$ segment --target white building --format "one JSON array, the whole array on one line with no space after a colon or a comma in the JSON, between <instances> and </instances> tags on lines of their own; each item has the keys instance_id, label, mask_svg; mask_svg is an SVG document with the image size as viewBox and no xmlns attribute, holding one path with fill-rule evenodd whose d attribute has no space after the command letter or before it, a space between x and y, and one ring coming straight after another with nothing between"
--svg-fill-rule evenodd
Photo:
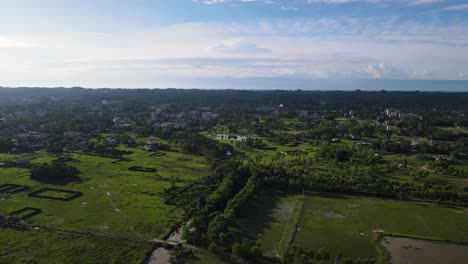
<instances>
[{"instance_id":1,"label":"white building","mask_svg":"<svg viewBox=\"0 0 468 264\"><path fill-rule=\"evenodd\" d=\"M391 119L398 118L399 116L400 110L396 109L387 108L384 112L386 116L387 116Z\"/></svg>"},{"instance_id":2,"label":"white building","mask_svg":"<svg viewBox=\"0 0 468 264\"><path fill-rule=\"evenodd\" d=\"M230 137L226 134L217 134L216 137L217 140L228 140L229 138Z\"/></svg>"},{"instance_id":3,"label":"white building","mask_svg":"<svg viewBox=\"0 0 468 264\"><path fill-rule=\"evenodd\" d=\"M241 136L239 134L235 140L238 141L246 141L247 139L247 137L245 136Z\"/></svg>"},{"instance_id":4,"label":"white building","mask_svg":"<svg viewBox=\"0 0 468 264\"><path fill-rule=\"evenodd\" d=\"M74 138L80 136L81 134L80 132L70 131L66 132L64 132L64 137L67 138Z\"/></svg>"}]
</instances>

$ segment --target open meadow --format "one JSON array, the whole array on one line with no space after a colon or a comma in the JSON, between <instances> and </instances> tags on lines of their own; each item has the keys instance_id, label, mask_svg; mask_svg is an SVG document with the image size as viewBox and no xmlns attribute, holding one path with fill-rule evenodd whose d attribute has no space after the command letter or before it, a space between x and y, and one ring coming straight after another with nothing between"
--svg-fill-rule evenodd
<instances>
[{"instance_id":1,"label":"open meadow","mask_svg":"<svg viewBox=\"0 0 468 264\"><path fill-rule=\"evenodd\" d=\"M111 263L118 263L139 264L143 262L146 256L151 251L151 246L147 244L134 242L126 240L119 240L96 237L91 237L38 230L24 231L19 231L8 229L2 229L0 232L0 263L33 263L38 264L61 263L79 264L84 263L94 263L98 264Z\"/></svg>"},{"instance_id":2,"label":"open meadow","mask_svg":"<svg viewBox=\"0 0 468 264\"><path fill-rule=\"evenodd\" d=\"M62 185L40 183L29 178L29 169L17 168L0 168L0 184L12 184L25 185L32 188L27 192L20 192L1 198L0 203L0 214L7 214L26 207L40 208L43 212L25 220L30 224L43 225L68 230L87 231L143 237L147 238L164 236L181 219L183 211L175 205L165 204L166 199L171 198L171 193L165 193L165 189L173 185L180 186L188 185L192 181L209 173L207 164L204 157L187 155L177 152L163 152L159 155L134 148L125 148L133 154L125 155L123 159L119 159L73 153L72 158L68 163L78 168L80 172L80 181L67 183ZM40 190L46 188L80 192L81 196L71 200L59 200L27 196L28 192ZM39 194L54 198L66 198L68 194L63 192L47 190ZM155 168L156 172L133 171L128 169L135 166L150 168ZM56 157L44 156L31 161L34 162L44 162L52 160Z\"/></svg>"}]
</instances>

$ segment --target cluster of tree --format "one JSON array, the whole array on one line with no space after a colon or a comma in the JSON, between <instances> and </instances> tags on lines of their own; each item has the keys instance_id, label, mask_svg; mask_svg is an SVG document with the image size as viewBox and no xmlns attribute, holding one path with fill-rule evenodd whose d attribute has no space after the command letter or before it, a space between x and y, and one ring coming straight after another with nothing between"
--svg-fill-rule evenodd
<instances>
[{"instance_id":1,"label":"cluster of tree","mask_svg":"<svg viewBox=\"0 0 468 264\"><path fill-rule=\"evenodd\" d=\"M226 160L228 157L227 153L229 152L234 153L234 150L232 146L228 144L218 142L218 141L205 137L196 133L188 132L176 132L171 135L167 138L175 141L177 146L179 146L183 153L195 155L204 155L207 160L212 168L214 168L214 165L223 160Z\"/></svg>"},{"instance_id":2,"label":"cluster of tree","mask_svg":"<svg viewBox=\"0 0 468 264\"><path fill-rule=\"evenodd\" d=\"M326 248L322 247L315 252L311 249L305 250L301 247L297 245L291 245L285 253L283 257L283 262L286 263L297 264L301 264L326 263L330 258L330 254Z\"/></svg>"},{"instance_id":3,"label":"cluster of tree","mask_svg":"<svg viewBox=\"0 0 468 264\"><path fill-rule=\"evenodd\" d=\"M228 203L245 185L250 175L246 167L238 163L229 161L218 163L208 181L214 182L218 182L215 189L210 194L205 197L196 197L198 200L198 206L197 210L192 210L190 216L192 217L189 224L184 232L184 235L186 239L195 243L208 245L212 241L208 236L207 231L212 220L218 215L222 215ZM214 229L214 224L212 224L210 229ZM221 221L219 216L217 221ZM213 238L218 239L214 235Z\"/></svg>"},{"instance_id":4,"label":"cluster of tree","mask_svg":"<svg viewBox=\"0 0 468 264\"><path fill-rule=\"evenodd\" d=\"M75 167L62 162L54 162L48 163L36 164L32 165L31 169L30 178L37 181L49 183L54 183L61 184L66 182L79 180L79 170Z\"/></svg>"},{"instance_id":5,"label":"cluster of tree","mask_svg":"<svg viewBox=\"0 0 468 264\"><path fill-rule=\"evenodd\" d=\"M351 193L387 197L397 199L418 199L461 204L468 204L468 193L462 190L456 190L450 186L430 185L432 184L401 183L398 181L391 180L387 177L386 168L383 166L358 166L347 163L338 163L334 162L325 167L326 170L320 172L294 167L276 166L273 164L265 167L270 168L270 174L264 180L265 183L276 188L288 188L294 190L301 190L306 189L332 192Z\"/></svg>"},{"instance_id":6,"label":"cluster of tree","mask_svg":"<svg viewBox=\"0 0 468 264\"><path fill-rule=\"evenodd\" d=\"M312 130L307 132L305 136L306 139L311 139L329 141L333 138L337 138L341 134L337 126L334 122L330 122L328 121L326 122L321 122L315 127Z\"/></svg>"},{"instance_id":7,"label":"cluster of tree","mask_svg":"<svg viewBox=\"0 0 468 264\"><path fill-rule=\"evenodd\" d=\"M382 162L382 157L379 155L375 155L375 151L365 146L357 146L335 145L326 143L321 146L318 152L318 157L322 158L328 161L338 162L341 163L346 162L350 162L354 164L366 165L370 166Z\"/></svg>"},{"instance_id":8,"label":"cluster of tree","mask_svg":"<svg viewBox=\"0 0 468 264\"><path fill-rule=\"evenodd\" d=\"M263 249L262 245L259 241L253 242L246 238L243 238L241 242L237 242L232 245L232 249L231 250L233 254L244 257L261 257L263 254Z\"/></svg>"},{"instance_id":9,"label":"cluster of tree","mask_svg":"<svg viewBox=\"0 0 468 264\"><path fill-rule=\"evenodd\" d=\"M429 175L429 171L419 170L413 170L411 171L410 172L410 176L411 176L416 180L418 181L419 180L427 178Z\"/></svg>"},{"instance_id":10,"label":"cluster of tree","mask_svg":"<svg viewBox=\"0 0 468 264\"><path fill-rule=\"evenodd\" d=\"M242 149L263 149L267 148L267 144L265 143L263 139L255 137L248 137L247 140L238 142L236 142L236 146Z\"/></svg>"},{"instance_id":11,"label":"cluster of tree","mask_svg":"<svg viewBox=\"0 0 468 264\"><path fill-rule=\"evenodd\" d=\"M325 247L321 247L315 252L311 249L306 250L300 246L296 245L292 245L284 255L283 258L283 263L298 264L321 264L330 263L330 260L333 260L333 263L340 264L373 264L376 262L376 258L359 258L355 259L344 256L340 253L333 257Z\"/></svg>"},{"instance_id":12,"label":"cluster of tree","mask_svg":"<svg viewBox=\"0 0 468 264\"><path fill-rule=\"evenodd\" d=\"M227 205L222 213L217 214L210 222L207 229L207 237L211 243L219 244L220 240L220 235L235 218L238 212L253 194L259 185L260 184L259 180L256 175L252 175L249 179L247 183L233 198L228 201Z\"/></svg>"},{"instance_id":13,"label":"cluster of tree","mask_svg":"<svg viewBox=\"0 0 468 264\"><path fill-rule=\"evenodd\" d=\"M170 263L175 264L182 264L187 263L188 260L192 260L196 259L196 257L194 253L190 248L184 247L180 244L177 244L170 252Z\"/></svg>"},{"instance_id":14,"label":"cluster of tree","mask_svg":"<svg viewBox=\"0 0 468 264\"><path fill-rule=\"evenodd\" d=\"M127 152L119 150L112 146L110 146L105 142L102 140L93 139L95 140L92 140L88 143L86 151L100 155L112 157L122 157L124 153L125 155Z\"/></svg>"}]
</instances>

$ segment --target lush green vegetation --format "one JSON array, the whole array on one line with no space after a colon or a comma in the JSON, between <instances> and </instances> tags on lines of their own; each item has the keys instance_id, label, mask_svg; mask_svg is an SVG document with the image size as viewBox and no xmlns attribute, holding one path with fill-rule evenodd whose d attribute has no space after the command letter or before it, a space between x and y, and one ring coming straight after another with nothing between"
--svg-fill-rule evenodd
<instances>
[{"instance_id":1,"label":"lush green vegetation","mask_svg":"<svg viewBox=\"0 0 468 264\"><path fill-rule=\"evenodd\" d=\"M67 90L0 90L0 194L0 219L9 225L22 224L109 237L123 236L144 241L166 238L176 227L182 227L184 241L171 251L173 263L206 263L254 261L270 263L282 260L287 263L372 263L378 255L375 246L376 232L467 242L468 168L468 106L466 93L374 92L242 91L158 90L115 91L75 89ZM43 212L26 219L11 222L8 214L27 207L38 208ZM8 244L18 248L22 237L37 231L8 230ZM17 262L29 255L17 253L5 253L0 257ZM38 247L38 251L46 250L39 240L24 241L24 246ZM82 259L102 258L94 253L83 254ZM53 261L62 262L62 255L50 255ZM68 200L68 191L81 194ZM43 196L35 197L31 192L43 190ZM81 246L66 245L81 252ZM120 241L110 239L104 246Z\"/></svg>"},{"instance_id":2,"label":"lush green vegetation","mask_svg":"<svg viewBox=\"0 0 468 264\"><path fill-rule=\"evenodd\" d=\"M160 237L170 230L174 224L181 220L182 212L177 206L165 204L165 200L173 195L164 191L175 182L177 186L184 186L200 178L209 174L207 162L201 157L174 152L168 152L162 156L153 156L149 153L138 149L132 149L133 154L127 155L128 161L122 161L104 157L94 156L78 153L72 154L73 159L68 164L79 169L82 182L76 182L59 187L66 190L79 191L85 194L78 199L66 202L27 197L22 193L14 194L8 199L1 201L0 214L6 214L28 206L42 209L44 212L27 221L31 223L43 224L65 229L78 230L89 230L95 232L127 234L150 237ZM2 169L2 182L29 186L37 190L45 187L58 188L54 185L41 183L30 179L28 169L16 168ZM153 173L135 172L127 169L132 166L157 167L159 172Z\"/></svg>"}]
</instances>

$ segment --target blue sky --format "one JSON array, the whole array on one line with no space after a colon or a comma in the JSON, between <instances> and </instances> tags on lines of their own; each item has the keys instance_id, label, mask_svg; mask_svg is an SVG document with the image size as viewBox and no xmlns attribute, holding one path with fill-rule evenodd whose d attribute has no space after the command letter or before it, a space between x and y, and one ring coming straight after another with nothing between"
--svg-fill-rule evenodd
<instances>
[{"instance_id":1,"label":"blue sky","mask_svg":"<svg viewBox=\"0 0 468 264\"><path fill-rule=\"evenodd\" d=\"M230 85L247 83L251 80L281 80L282 85L299 80L374 80L468 80L468 1L452 0L219 0L154 0L150 1L84 0L80 1L58 0L8 0L0 1L0 86L73 86L96 87L157 87L244 88ZM247 88L254 88L256 82Z\"/></svg>"}]
</instances>

